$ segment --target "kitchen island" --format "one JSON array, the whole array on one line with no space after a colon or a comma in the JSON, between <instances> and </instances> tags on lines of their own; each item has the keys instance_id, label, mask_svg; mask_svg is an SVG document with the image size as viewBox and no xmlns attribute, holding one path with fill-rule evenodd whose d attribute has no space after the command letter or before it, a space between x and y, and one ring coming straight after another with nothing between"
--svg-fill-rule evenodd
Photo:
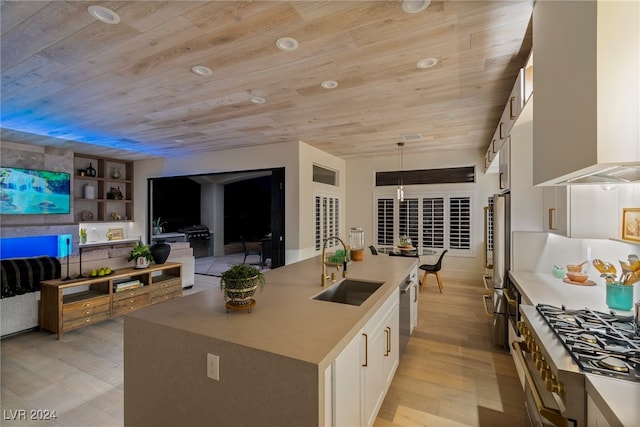
<instances>
[{"instance_id":1,"label":"kitchen island","mask_svg":"<svg viewBox=\"0 0 640 427\"><path fill-rule=\"evenodd\" d=\"M255 294L256 304L251 312L226 312L222 292L216 289L199 292L159 306L141 310L126 317L124 327L124 417L126 426L149 425L243 425L314 426L331 424L329 407L332 392L327 369L393 295L398 295L398 286L416 265L418 259L386 256L367 256L364 261L348 263L348 277L385 283L359 306L311 299L324 289L320 286L321 261L319 256L266 272L267 286ZM217 364L219 381L208 377L208 368L215 370Z\"/></svg>"}]
</instances>

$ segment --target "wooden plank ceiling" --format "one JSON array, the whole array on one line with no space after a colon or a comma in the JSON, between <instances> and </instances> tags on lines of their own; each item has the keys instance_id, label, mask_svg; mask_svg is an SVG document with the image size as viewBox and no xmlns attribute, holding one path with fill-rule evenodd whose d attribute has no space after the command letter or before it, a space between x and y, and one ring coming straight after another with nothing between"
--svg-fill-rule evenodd
<instances>
[{"instance_id":1,"label":"wooden plank ceiling","mask_svg":"<svg viewBox=\"0 0 640 427\"><path fill-rule=\"evenodd\" d=\"M406 154L455 149L486 148L517 75L531 46L529 27L532 1L433 1L425 11L412 14L403 12L401 1L215 1L211 2L187 1L1 1L1 114L2 140L63 147L81 152L130 159L190 154L300 140L342 158L378 156L397 152L396 143L408 134L420 134L423 138L406 144ZM122 18L114 26L96 20L86 12L92 3L111 8ZM296 51L280 51L274 42L280 37L294 37L300 44ZM439 62L431 69L418 69L417 60L434 56ZM214 70L210 76L197 76L190 69L201 64ZM335 80L339 87L329 90L319 85L326 80ZM253 95L266 99L262 105L250 102Z\"/></svg>"}]
</instances>

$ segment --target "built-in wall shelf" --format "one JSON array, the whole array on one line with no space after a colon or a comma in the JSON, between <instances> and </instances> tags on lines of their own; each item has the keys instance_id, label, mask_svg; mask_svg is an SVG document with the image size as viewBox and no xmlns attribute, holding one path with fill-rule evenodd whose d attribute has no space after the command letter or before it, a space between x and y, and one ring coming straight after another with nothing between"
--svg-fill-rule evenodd
<instances>
[{"instance_id":1,"label":"built-in wall shelf","mask_svg":"<svg viewBox=\"0 0 640 427\"><path fill-rule=\"evenodd\" d=\"M104 222L133 221L133 162L119 159L112 159L76 153L74 157L74 219L78 222Z\"/></svg>"}]
</instances>

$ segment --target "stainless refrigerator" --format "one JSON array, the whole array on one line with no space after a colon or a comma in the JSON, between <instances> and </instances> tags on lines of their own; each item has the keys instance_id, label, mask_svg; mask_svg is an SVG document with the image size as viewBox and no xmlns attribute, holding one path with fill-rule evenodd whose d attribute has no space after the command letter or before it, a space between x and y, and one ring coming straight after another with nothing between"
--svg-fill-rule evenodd
<instances>
[{"instance_id":1,"label":"stainless refrigerator","mask_svg":"<svg viewBox=\"0 0 640 427\"><path fill-rule=\"evenodd\" d=\"M493 343L508 349L507 308L508 304L504 294L504 290L507 286L508 276L508 271L510 267L510 194L508 193L494 194L493 199L493 267L491 283L493 287L493 299L492 334Z\"/></svg>"}]
</instances>

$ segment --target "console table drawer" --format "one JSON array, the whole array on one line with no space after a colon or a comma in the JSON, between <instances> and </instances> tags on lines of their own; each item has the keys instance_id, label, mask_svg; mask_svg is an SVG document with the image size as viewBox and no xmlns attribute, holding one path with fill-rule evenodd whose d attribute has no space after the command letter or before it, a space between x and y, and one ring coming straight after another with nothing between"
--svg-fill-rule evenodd
<instances>
[{"instance_id":1,"label":"console table drawer","mask_svg":"<svg viewBox=\"0 0 640 427\"><path fill-rule=\"evenodd\" d=\"M151 286L152 290L158 289L175 288L181 288L182 284L182 281L180 277L177 277L172 279L162 280L157 282L153 281Z\"/></svg>"},{"instance_id":2,"label":"console table drawer","mask_svg":"<svg viewBox=\"0 0 640 427\"><path fill-rule=\"evenodd\" d=\"M139 309L149 305L150 301L149 293L145 293L131 298L113 302L113 316L118 316L126 314L137 309Z\"/></svg>"},{"instance_id":3,"label":"console table drawer","mask_svg":"<svg viewBox=\"0 0 640 427\"><path fill-rule=\"evenodd\" d=\"M179 280L166 281L159 285L155 285L155 284L151 286L151 292L152 298L155 297L182 290L181 280L177 279ZM172 282L170 283L164 283L166 282Z\"/></svg>"},{"instance_id":4,"label":"console table drawer","mask_svg":"<svg viewBox=\"0 0 640 427\"><path fill-rule=\"evenodd\" d=\"M176 291L170 292L168 292L156 295L152 294L151 303L154 304L167 301L181 296L183 294L182 293L181 289Z\"/></svg>"},{"instance_id":5,"label":"console table drawer","mask_svg":"<svg viewBox=\"0 0 640 427\"><path fill-rule=\"evenodd\" d=\"M78 303L68 304L63 307L63 322L65 322L81 318L95 315L105 313L109 314L110 306L108 297Z\"/></svg>"},{"instance_id":6,"label":"console table drawer","mask_svg":"<svg viewBox=\"0 0 640 427\"><path fill-rule=\"evenodd\" d=\"M102 312L68 321L63 319L63 326L62 324L63 331L68 331L80 327L95 323L100 322L109 318L109 311L104 311L106 312Z\"/></svg>"},{"instance_id":7,"label":"console table drawer","mask_svg":"<svg viewBox=\"0 0 640 427\"><path fill-rule=\"evenodd\" d=\"M113 293L113 300L114 302L128 299L144 294L148 293L148 287L145 286L137 288Z\"/></svg>"}]
</instances>

